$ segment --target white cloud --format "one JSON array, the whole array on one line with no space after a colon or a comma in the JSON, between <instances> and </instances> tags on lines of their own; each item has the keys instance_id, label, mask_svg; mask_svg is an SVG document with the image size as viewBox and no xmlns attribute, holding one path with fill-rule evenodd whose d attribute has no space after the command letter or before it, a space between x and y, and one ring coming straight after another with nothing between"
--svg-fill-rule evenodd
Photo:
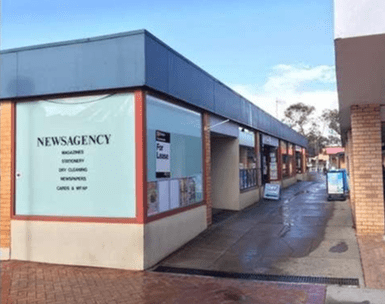
<instances>
[{"instance_id":1,"label":"white cloud","mask_svg":"<svg viewBox=\"0 0 385 304\"><path fill-rule=\"evenodd\" d=\"M270 114L276 117L277 99L278 101L278 118L282 120L284 110L292 104L300 102L305 104L315 106L318 115L324 109L338 109L338 99L336 90L324 89L311 89L315 85L322 85L327 86L331 84L335 84L335 70L333 66L328 66L324 65L312 67L301 65L297 66L282 64L272 67L272 71L264 85L260 87L256 85L231 85L233 89Z\"/></svg>"}]
</instances>

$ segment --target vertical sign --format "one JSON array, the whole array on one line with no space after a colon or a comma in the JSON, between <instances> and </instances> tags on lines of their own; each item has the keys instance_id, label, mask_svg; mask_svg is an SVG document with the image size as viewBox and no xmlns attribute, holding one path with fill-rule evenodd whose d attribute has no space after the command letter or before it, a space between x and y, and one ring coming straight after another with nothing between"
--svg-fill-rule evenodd
<instances>
[{"instance_id":1,"label":"vertical sign","mask_svg":"<svg viewBox=\"0 0 385 304\"><path fill-rule=\"evenodd\" d=\"M156 131L156 178L170 178L170 133L157 130Z\"/></svg>"},{"instance_id":2,"label":"vertical sign","mask_svg":"<svg viewBox=\"0 0 385 304\"><path fill-rule=\"evenodd\" d=\"M327 184L328 194L344 194L344 187L343 176L343 172L328 172L327 175Z\"/></svg>"}]
</instances>

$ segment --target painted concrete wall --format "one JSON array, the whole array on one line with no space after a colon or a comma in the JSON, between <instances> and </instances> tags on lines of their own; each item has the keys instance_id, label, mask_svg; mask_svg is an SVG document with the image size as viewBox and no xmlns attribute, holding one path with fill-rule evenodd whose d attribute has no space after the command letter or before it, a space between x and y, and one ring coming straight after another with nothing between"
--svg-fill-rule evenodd
<instances>
[{"instance_id":1,"label":"painted concrete wall","mask_svg":"<svg viewBox=\"0 0 385 304\"><path fill-rule=\"evenodd\" d=\"M50 263L104 267L139 270L143 269L144 226L137 224L118 224L86 223L39 221L29 221L13 220L11 223L11 233L12 237L11 246L11 259Z\"/></svg>"},{"instance_id":2,"label":"painted concrete wall","mask_svg":"<svg viewBox=\"0 0 385 304\"><path fill-rule=\"evenodd\" d=\"M0 248L0 260L9 260L10 256L10 252L9 248Z\"/></svg>"},{"instance_id":3,"label":"painted concrete wall","mask_svg":"<svg viewBox=\"0 0 385 304\"><path fill-rule=\"evenodd\" d=\"M211 170L212 200L213 208L227 209L232 210L240 210L239 199L240 190L239 189L239 148L238 139L236 139L225 137L211 137L211 155L212 165Z\"/></svg>"},{"instance_id":4,"label":"painted concrete wall","mask_svg":"<svg viewBox=\"0 0 385 304\"><path fill-rule=\"evenodd\" d=\"M260 199L260 190L259 188L255 188L255 189L243 192L240 193L239 200L240 209L243 209L259 201Z\"/></svg>"},{"instance_id":5,"label":"painted concrete wall","mask_svg":"<svg viewBox=\"0 0 385 304\"><path fill-rule=\"evenodd\" d=\"M335 39L371 35L385 33L385 28L384 16L385 14L385 2L382 0L334 0L334 30Z\"/></svg>"},{"instance_id":6,"label":"painted concrete wall","mask_svg":"<svg viewBox=\"0 0 385 304\"><path fill-rule=\"evenodd\" d=\"M185 244L207 228L206 213L206 206L200 206L200 207L155 221L145 225L144 232L144 246L145 250L144 255L144 267L149 268Z\"/></svg>"},{"instance_id":7,"label":"painted concrete wall","mask_svg":"<svg viewBox=\"0 0 385 304\"><path fill-rule=\"evenodd\" d=\"M297 178L295 175L294 177L288 178L282 180L282 188L286 188L296 183L297 182Z\"/></svg>"}]
</instances>

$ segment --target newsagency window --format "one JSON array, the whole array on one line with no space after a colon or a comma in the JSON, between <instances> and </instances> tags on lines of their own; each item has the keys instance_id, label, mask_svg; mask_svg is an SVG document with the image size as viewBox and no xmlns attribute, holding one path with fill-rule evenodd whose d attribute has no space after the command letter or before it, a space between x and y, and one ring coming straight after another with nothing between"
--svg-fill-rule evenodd
<instances>
[{"instance_id":1,"label":"newsagency window","mask_svg":"<svg viewBox=\"0 0 385 304\"><path fill-rule=\"evenodd\" d=\"M201 114L172 104L151 96L147 96L147 182L147 192L148 216L201 202L203 200L202 181L202 143Z\"/></svg>"},{"instance_id":2,"label":"newsagency window","mask_svg":"<svg viewBox=\"0 0 385 304\"><path fill-rule=\"evenodd\" d=\"M16 103L16 215L69 216L100 217L135 217L135 149L134 94L116 94L107 96L96 96L25 102Z\"/></svg>"}]
</instances>

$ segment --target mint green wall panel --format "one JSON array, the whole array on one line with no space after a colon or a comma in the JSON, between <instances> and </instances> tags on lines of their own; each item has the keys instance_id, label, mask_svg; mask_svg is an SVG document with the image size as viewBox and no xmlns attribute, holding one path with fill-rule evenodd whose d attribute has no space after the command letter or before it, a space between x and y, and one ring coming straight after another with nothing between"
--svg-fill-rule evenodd
<instances>
[{"instance_id":1,"label":"mint green wall panel","mask_svg":"<svg viewBox=\"0 0 385 304\"><path fill-rule=\"evenodd\" d=\"M97 96L56 100L42 100L16 103L16 215L70 216L97 217L135 217L135 149L134 94L117 94L108 96Z\"/></svg>"}]
</instances>

